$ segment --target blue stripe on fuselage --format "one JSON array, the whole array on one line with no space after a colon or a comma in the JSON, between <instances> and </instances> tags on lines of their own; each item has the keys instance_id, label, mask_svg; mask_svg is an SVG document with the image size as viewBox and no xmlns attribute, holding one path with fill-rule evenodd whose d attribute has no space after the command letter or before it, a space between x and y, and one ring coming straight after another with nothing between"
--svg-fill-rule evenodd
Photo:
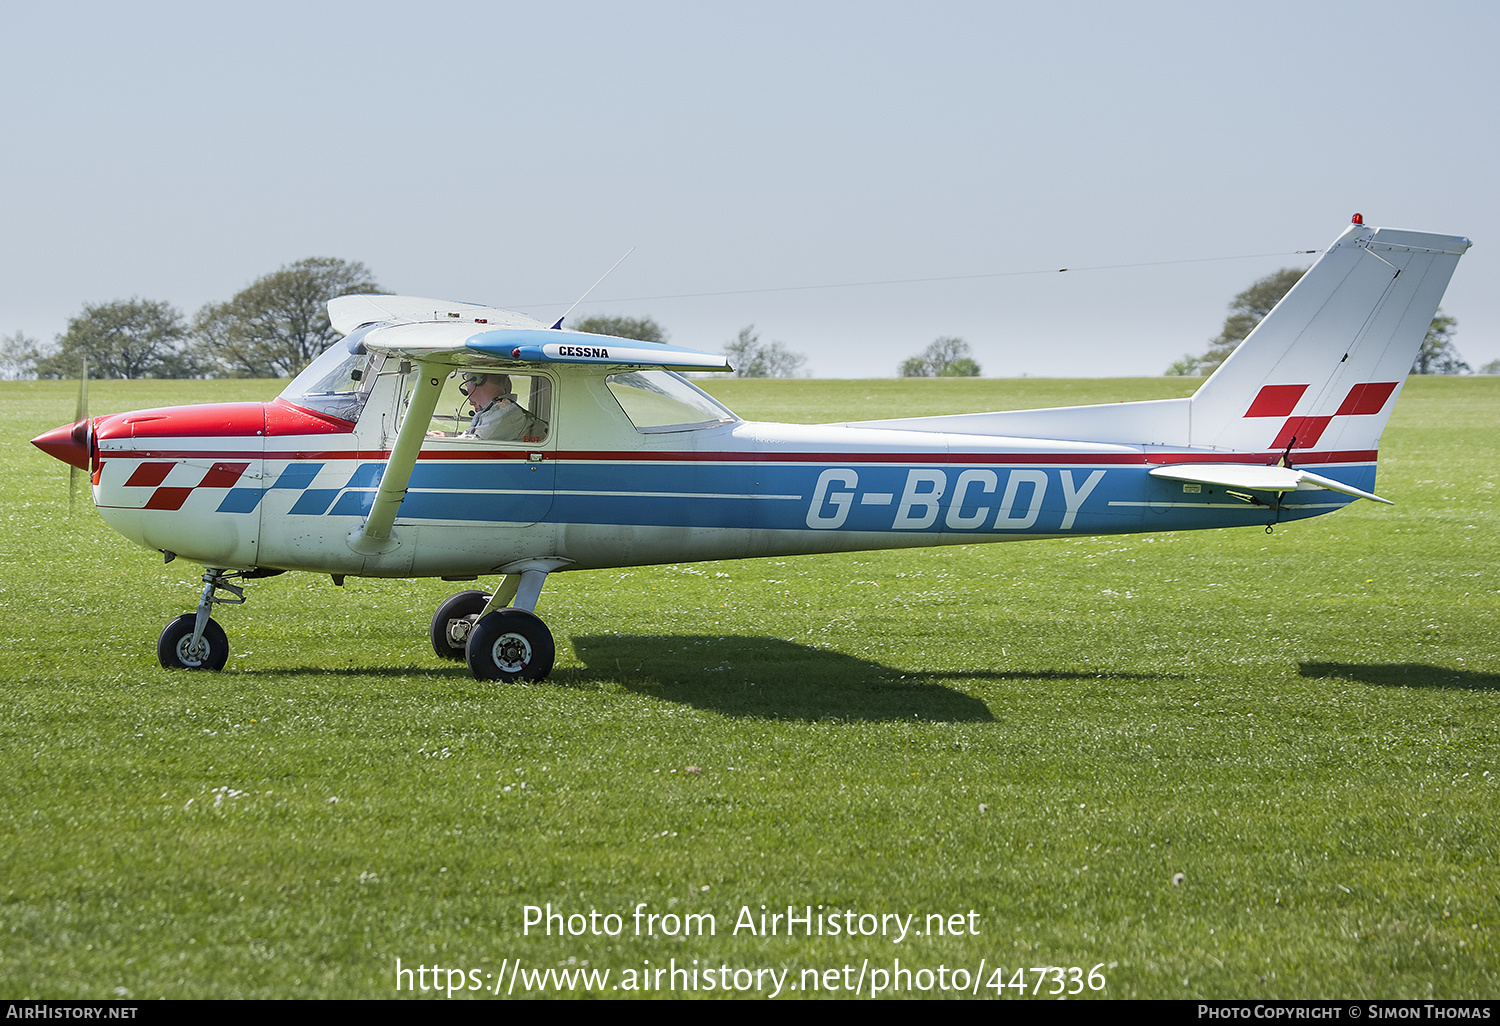
<instances>
[{"instance_id":1,"label":"blue stripe on fuselage","mask_svg":"<svg viewBox=\"0 0 1500 1026\"><path fill-rule=\"evenodd\" d=\"M1313 490L1288 494L1279 517L1271 507L1250 504L1220 488L1204 485L1191 492L1180 482L1150 478L1144 465L1073 466L964 464L926 465L676 461L649 462L561 461L547 467L555 473L555 492L526 463L487 461L418 464L398 516L426 520L483 523L551 522L635 526L847 531L988 536L1069 533L1085 534L1191 529L1285 521L1321 514L1351 501L1342 494ZM1373 487L1373 466L1321 468L1324 473L1360 487ZM345 515L367 510L371 493L353 491L333 504L332 514ZM363 464L350 481L364 484L377 480L379 464Z\"/></svg>"}]
</instances>

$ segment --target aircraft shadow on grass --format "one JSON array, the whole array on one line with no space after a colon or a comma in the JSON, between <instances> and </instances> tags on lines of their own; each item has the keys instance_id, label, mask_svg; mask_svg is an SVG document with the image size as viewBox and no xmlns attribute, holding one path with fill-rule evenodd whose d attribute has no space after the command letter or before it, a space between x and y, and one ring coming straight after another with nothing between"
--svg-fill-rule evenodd
<instances>
[{"instance_id":1,"label":"aircraft shadow on grass","mask_svg":"<svg viewBox=\"0 0 1500 1026\"><path fill-rule=\"evenodd\" d=\"M1309 678L1333 678L1353 680L1372 685L1388 687L1450 689L1485 691L1500 691L1500 674L1413 663L1379 664L1357 664L1309 662L1298 664L1301 676Z\"/></svg>"},{"instance_id":2,"label":"aircraft shadow on grass","mask_svg":"<svg viewBox=\"0 0 1500 1026\"><path fill-rule=\"evenodd\" d=\"M573 637L573 647L584 668L557 668L545 684L571 688L612 681L639 695L737 716L790 720L992 722L996 719L984 701L941 683L947 681L1101 680L1163 680L1183 678L1184 674L1027 669L930 671L906 670L828 650L764 636L670 636L598 635ZM322 667L308 665L232 670L235 675L282 677L301 674L315 677L450 678L469 686L475 683L461 663L448 666ZM489 684L501 688L526 685Z\"/></svg>"},{"instance_id":3,"label":"aircraft shadow on grass","mask_svg":"<svg viewBox=\"0 0 1500 1026\"><path fill-rule=\"evenodd\" d=\"M908 671L841 653L763 636L742 637L598 635L573 637L573 648L586 668L576 675L554 674L554 682L565 685L591 679L614 680L638 694L736 716L794 720L986 722L996 719L984 702L942 683L948 681L1040 679L1094 679L1114 673L1015 670Z\"/></svg>"}]
</instances>

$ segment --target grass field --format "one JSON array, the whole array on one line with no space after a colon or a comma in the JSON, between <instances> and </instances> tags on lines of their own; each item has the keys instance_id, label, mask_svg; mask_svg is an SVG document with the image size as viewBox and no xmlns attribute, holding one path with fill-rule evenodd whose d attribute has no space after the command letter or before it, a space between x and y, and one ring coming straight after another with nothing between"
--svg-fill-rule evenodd
<instances>
[{"instance_id":1,"label":"grass field","mask_svg":"<svg viewBox=\"0 0 1500 1026\"><path fill-rule=\"evenodd\" d=\"M538 608L558 636L558 670L546 684L490 686L433 657L425 636L433 608L458 586L432 581L375 582L292 575L252 584L247 605L219 613L233 650L224 674L167 673L156 666L154 638L169 618L195 605L198 569L140 549L109 532L83 497L69 513L65 469L26 441L73 416L73 384L0 383L0 680L0 997L394 997L400 965L471 970L487 989L513 969L610 969L609 986L668 965L788 972L782 996L809 996L803 970L887 970L962 970L981 996L1032 994L1036 966L1099 968L1106 997L1500 997L1500 737L1500 515L1500 378L1412 380L1384 438L1378 492L1393 499L1283 528L1083 539L554 575ZM708 386L744 417L824 421L1186 395L1196 382L1168 380L721 381ZM743 909L763 906L833 912L966 915L959 935L767 937L732 931ZM275 394L275 382L93 383L93 412ZM619 937L524 933L525 906L623 915ZM631 913L642 902L647 914L712 913L713 937L637 936Z\"/></svg>"}]
</instances>

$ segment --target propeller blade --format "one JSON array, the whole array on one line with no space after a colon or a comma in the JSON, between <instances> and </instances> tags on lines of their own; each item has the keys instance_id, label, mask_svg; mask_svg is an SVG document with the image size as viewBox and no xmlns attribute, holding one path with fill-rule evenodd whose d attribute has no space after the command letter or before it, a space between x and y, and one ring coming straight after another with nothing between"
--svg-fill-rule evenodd
<instances>
[{"instance_id":1,"label":"propeller blade","mask_svg":"<svg viewBox=\"0 0 1500 1026\"><path fill-rule=\"evenodd\" d=\"M82 360L78 398L76 403L74 423L70 433L74 441L82 445L86 454L86 466L82 468L70 464L69 483L69 503L70 513L74 505L77 488L77 478L80 469L92 472L92 425L88 415L87 387L88 381L87 357Z\"/></svg>"},{"instance_id":2,"label":"propeller blade","mask_svg":"<svg viewBox=\"0 0 1500 1026\"><path fill-rule=\"evenodd\" d=\"M75 410L75 416L74 421L75 425L87 418L87 392L88 376L87 361L86 357L82 360L79 392Z\"/></svg>"}]
</instances>

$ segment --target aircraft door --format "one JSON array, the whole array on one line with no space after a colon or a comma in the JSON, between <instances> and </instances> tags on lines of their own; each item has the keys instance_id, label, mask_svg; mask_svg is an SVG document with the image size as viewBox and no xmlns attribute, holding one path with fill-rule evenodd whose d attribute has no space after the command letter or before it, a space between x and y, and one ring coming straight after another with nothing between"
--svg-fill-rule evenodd
<instances>
[{"instance_id":1,"label":"aircraft door","mask_svg":"<svg viewBox=\"0 0 1500 1026\"><path fill-rule=\"evenodd\" d=\"M552 507L556 475L552 421L555 413L554 382L541 373L497 373L479 369L455 373L443 391L397 519L445 523L450 526L523 527L543 521Z\"/></svg>"}]
</instances>

